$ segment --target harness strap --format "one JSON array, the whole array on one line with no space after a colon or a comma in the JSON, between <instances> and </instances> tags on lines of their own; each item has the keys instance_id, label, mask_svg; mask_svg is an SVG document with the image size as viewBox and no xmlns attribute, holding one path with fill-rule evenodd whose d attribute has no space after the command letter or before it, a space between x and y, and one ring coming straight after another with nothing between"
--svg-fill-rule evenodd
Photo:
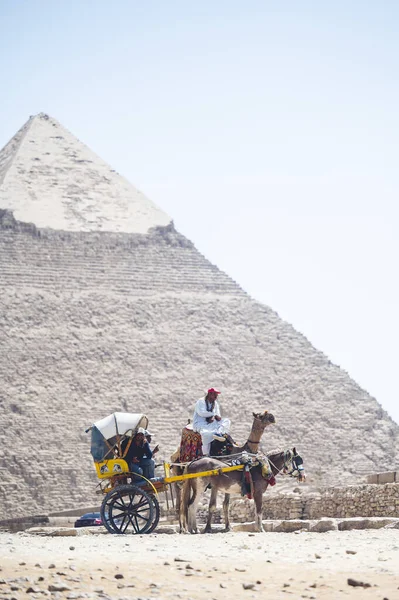
<instances>
[{"instance_id":1,"label":"harness strap","mask_svg":"<svg viewBox=\"0 0 399 600\"><path fill-rule=\"evenodd\" d=\"M251 468L249 464L245 464L243 470L241 485L241 492L242 496L247 496L247 498L252 499L254 491L253 481L251 472Z\"/></svg>"},{"instance_id":2,"label":"harness strap","mask_svg":"<svg viewBox=\"0 0 399 600\"><path fill-rule=\"evenodd\" d=\"M286 468L286 462L288 462L286 459L286 452L284 452L284 461L283 465L280 470L277 467L270 458L268 455L267 457L270 463L276 470L277 471L275 475L281 474L285 474L283 472L284 468Z\"/></svg>"}]
</instances>

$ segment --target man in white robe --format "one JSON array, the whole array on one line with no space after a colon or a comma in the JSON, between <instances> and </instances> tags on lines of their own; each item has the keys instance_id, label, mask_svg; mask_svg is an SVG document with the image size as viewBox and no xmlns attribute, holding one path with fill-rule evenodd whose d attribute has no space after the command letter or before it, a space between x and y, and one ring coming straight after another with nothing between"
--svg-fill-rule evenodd
<instances>
[{"instance_id":1,"label":"man in white robe","mask_svg":"<svg viewBox=\"0 0 399 600\"><path fill-rule=\"evenodd\" d=\"M230 429L230 420L226 418L221 417L220 407L216 397L221 393L213 388L209 388L205 397L200 399L196 402L193 419L193 430L200 433L202 438L202 449L204 455L209 455L211 443L215 439L224 440L223 434L229 433Z\"/></svg>"}]
</instances>

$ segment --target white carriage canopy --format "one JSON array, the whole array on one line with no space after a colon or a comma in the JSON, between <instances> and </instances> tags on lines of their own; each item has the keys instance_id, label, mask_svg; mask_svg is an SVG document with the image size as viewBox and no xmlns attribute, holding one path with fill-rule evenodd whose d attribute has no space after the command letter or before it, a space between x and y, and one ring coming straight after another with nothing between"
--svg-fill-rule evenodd
<instances>
[{"instance_id":1,"label":"white carriage canopy","mask_svg":"<svg viewBox=\"0 0 399 600\"><path fill-rule=\"evenodd\" d=\"M143 414L116 412L108 416L93 424L91 428L91 451L94 461L98 462L107 458L113 458L112 453L112 449L118 441L118 435L120 440L125 436L130 437L134 435L139 427L146 429L148 428L148 420L147 416Z\"/></svg>"}]
</instances>

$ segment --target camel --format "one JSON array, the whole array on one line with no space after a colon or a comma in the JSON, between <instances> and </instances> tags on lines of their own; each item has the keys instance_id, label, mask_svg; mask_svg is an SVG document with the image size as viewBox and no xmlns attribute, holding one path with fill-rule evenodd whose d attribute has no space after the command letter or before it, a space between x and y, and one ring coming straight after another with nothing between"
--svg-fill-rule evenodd
<instances>
[{"instance_id":1,"label":"camel","mask_svg":"<svg viewBox=\"0 0 399 600\"><path fill-rule=\"evenodd\" d=\"M254 418L250 434L246 442L242 446L238 446L233 443L229 444L227 454L239 454L245 451L255 454L258 452L259 444L265 429L268 425L276 423L274 415L265 410L263 413L253 413ZM221 446L221 442L216 441L212 442L210 456L213 456L218 454L216 449Z\"/></svg>"},{"instance_id":2,"label":"camel","mask_svg":"<svg viewBox=\"0 0 399 600\"><path fill-rule=\"evenodd\" d=\"M237 446L233 443L228 445L228 454L239 454L245 451L255 454L258 452L259 444L265 429L268 426L275 423L275 416L266 410L258 413L253 412L253 418L254 418L249 436L246 442L241 446ZM172 455L170 460L172 464L171 471L173 475L179 475L183 474L184 466L179 466L175 463L179 462L180 449L178 448ZM174 484L174 489L176 497L176 513L180 521L180 513L181 491L182 485L179 483ZM211 446L211 456L214 449L215 449L215 456L218 452L216 448L223 446L221 442L214 441Z\"/></svg>"},{"instance_id":3,"label":"camel","mask_svg":"<svg viewBox=\"0 0 399 600\"><path fill-rule=\"evenodd\" d=\"M241 493L242 471L232 471L227 473L222 473L218 475L195 478L185 480L182 489L180 517L180 533L198 533L196 518L197 507L202 494L209 484L211 484L211 496L207 522L203 533L212 533L211 520L216 507L217 491L225 491L223 506L225 525L225 531L231 531L229 516L230 493ZM253 494L256 510L256 527L258 532L263 532L262 517L262 505L263 495L270 482L262 476L262 467L258 465L251 469L253 485ZM268 455L273 475L277 475L282 471L287 471L293 457L297 455L296 449L282 451ZM212 457L204 457L193 462L187 466L184 473L198 473L214 469L226 467L226 463Z\"/></svg>"}]
</instances>

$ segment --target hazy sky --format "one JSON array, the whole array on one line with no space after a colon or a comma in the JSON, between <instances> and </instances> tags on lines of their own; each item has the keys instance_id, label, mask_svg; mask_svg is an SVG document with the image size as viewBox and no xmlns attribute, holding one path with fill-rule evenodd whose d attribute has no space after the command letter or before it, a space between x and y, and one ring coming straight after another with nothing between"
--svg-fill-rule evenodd
<instances>
[{"instance_id":1,"label":"hazy sky","mask_svg":"<svg viewBox=\"0 0 399 600\"><path fill-rule=\"evenodd\" d=\"M174 218L176 227L196 244L197 248L254 297L273 308L368 391L399 422L399 381L397 373L399 334L398 234L399 48L399 2L350 1L182 0L0 0L0 146L4 145L29 116L42 111L51 114Z\"/></svg>"}]
</instances>

